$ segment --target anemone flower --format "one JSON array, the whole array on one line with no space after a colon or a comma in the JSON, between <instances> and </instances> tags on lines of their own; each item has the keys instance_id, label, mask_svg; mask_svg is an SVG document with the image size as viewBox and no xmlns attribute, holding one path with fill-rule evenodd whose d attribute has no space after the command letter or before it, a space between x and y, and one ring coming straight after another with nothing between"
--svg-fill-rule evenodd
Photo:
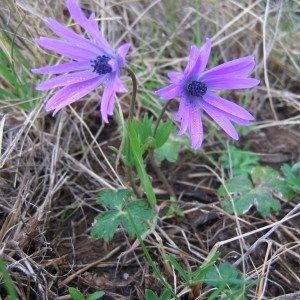
<instances>
[{"instance_id":1,"label":"anemone flower","mask_svg":"<svg viewBox=\"0 0 300 300\"><path fill-rule=\"evenodd\" d=\"M80 99L102 84L105 84L101 102L101 115L104 122L108 123L108 116L113 114L114 101L116 93L125 93L127 91L120 79L120 68L125 66L125 58L131 44L127 43L122 45L114 52L107 41L99 30L94 14L91 14L89 18L86 17L75 0L67 0L67 6L71 16L86 32L89 35L90 39L83 37L72 30L51 18L46 18L45 23L55 34L65 40L45 37L36 38L36 42L41 46L71 59L72 61L51 66L47 66L32 70L33 73L46 74L61 74L40 83L36 88L38 90L47 90L56 88L60 88L47 102L45 107L46 111L53 111L53 116L62 108Z\"/></svg>"},{"instance_id":2,"label":"anemone flower","mask_svg":"<svg viewBox=\"0 0 300 300\"><path fill-rule=\"evenodd\" d=\"M244 126L248 125L254 118L248 111L238 105L223 98L212 91L217 90L224 90L250 88L259 84L259 80L252 78L248 78L249 73L253 70L255 63L253 56L248 56L227 62L204 72L210 55L212 43L208 37L201 51L195 44L191 48L188 64L183 72L171 72L167 75L173 83L155 92L163 99L168 100L177 97L181 97L178 111L175 117L175 121L181 121L181 125L179 130L178 135L182 135L187 129L189 130L192 148L197 149L201 147L203 136L203 130L200 110L202 109L213 119L214 119L225 132L234 139L238 140L238 134L231 121Z\"/></svg>"}]
</instances>

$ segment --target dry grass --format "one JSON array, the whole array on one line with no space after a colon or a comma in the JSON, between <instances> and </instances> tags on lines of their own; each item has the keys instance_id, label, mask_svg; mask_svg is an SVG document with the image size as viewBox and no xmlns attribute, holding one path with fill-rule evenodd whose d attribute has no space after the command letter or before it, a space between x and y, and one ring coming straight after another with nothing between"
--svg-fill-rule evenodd
<instances>
[{"instance_id":1,"label":"dry grass","mask_svg":"<svg viewBox=\"0 0 300 300\"><path fill-rule=\"evenodd\" d=\"M67 286L73 286L88 294L95 290L103 290L114 299L142 299L145 288L152 288L160 295L162 288L153 275L141 251L125 255L119 262L117 257L133 243L121 230L110 244L89 240L89 234L94 217L102 208L95 205L98 192L105 188L118 189L129 185L122 165L115 166L116 155L108 146L118 146L120 142L120 127L113 119L106 127L101 123L97 107L100 94L98 89L82 101L65 109L54 119L45 113L42 108L50 93L37 94L37 104L32 110L25 110L24 104L31 102L33 98L0 99L0 225L0 251L21 299L68 299ZM299 160L299 132L300 116L299 93L300 1L210 1L206 0L194 1L143 1L81 0L81 7L95 12L105 36L115 45L125 41L132 43L129 59L130 66L138 70L139 94L148 96L153 105L147 107L143 101L138 103L136 117L162 106L149 87L160 87L167 82L166 73L170 70L183 69L191 44L210 36L214 41L213 56L215 62L221 62L247 55L254 55L257 62L254 76L261 79L261 85L249 91L249 109L256 117L254 129L261 130L259 135L254 133L241 142L267 139L270 127L292 136L295 145L285 136L277 136L278 142L289 156L286 161L277 161L276 168L284 162L294 163ZM250 299L272 299L278 295L298 290L300 285L299 208L296 204L299 196L289 203L284 203L281 212L269 218L261 218L254 210L241 218L228 215L220 208L220 202L215 195L215 190L224 180L225 175L222 169L211 165L208 152L224 150L213 135L204 142L202 153L192 156L184 148L176 166L163 162L162 167L176 192L204 191L200 198L183 196L179 202L186 214L185 218L163 217L155 233L145 240L163 275L168 276L159 260L164 251L171 253L189 270L194 270L202 264L209 253L219 247L223 258L240 269L247 278L261 278L257 287L250 292ZM41 20L48 15L66 24L68 19L64 0L40 1L18 0L1 4L0 21L1 48L9 54L22 81L22 69L17 55L12 56L8 40L13 40L32 67L45 65L51 59L56 62L62 59L38 47L32 38L51 34ZM169 199L161 184L153 178L157 194L163 200ZM244 91L229 94L238 103L243 104ZM15 90L6 79L0 76L0 88ZM127 114L128 100L126 96L121 99L124 119ZM176 283L178 289L183 285L175 273L173 278L168 278L170 284ZM33 89L37 77L29 73L29 89ZM174 103L165 116L173 117L176 107ZM0 296L6 299L4 287L0 284ZM208 291L204 289L199 299L205 299ZM205 118L205 128L211 128L209 120ZM263 147L257 152L274 151ZM124 273L129 273L129 279L125 281Z\"/></svg>"}]
</instances>

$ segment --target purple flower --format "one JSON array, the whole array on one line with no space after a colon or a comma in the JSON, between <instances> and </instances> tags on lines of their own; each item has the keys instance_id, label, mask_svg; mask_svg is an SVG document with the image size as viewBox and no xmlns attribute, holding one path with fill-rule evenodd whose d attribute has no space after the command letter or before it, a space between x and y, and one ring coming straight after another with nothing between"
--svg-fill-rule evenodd
<instances>
[{"instance_id":1,"label":"purple flower","mask_svg":"<svg viewBox=\"0 0 300 300\"><path fill-rule=\"evenodd\" d=\"M130 47L130 43L122 44L115 53L107 41L99 30L94 14L87 18L78 5L75 0L67 0L67 6L70 13L73 18L89 35L91 39L83 37L51 18L46 19L45 23L50 29L65 40L45 37L41 37L35 40L39 45L45 48L56 52L73 60L73 61L51 66L47 66L32 70L33 73L48 74L62 74L47 80L39 84L35 89L42 90L46 90L61 87L47 102L45 107L46 111L53 111L54 116L59 110L83 97L103 83L105 84L101 102L101 115L104 122L108 123L108 116L113 114L114 99L116 93L125 93L127 90L122 83L120 79L120 68L125 65L125 57Z\"/></svg>"},{"instance_id":2,"label":"purple flower","mask_svg":"<svg viewBox=\"0 0 300 300\"><path fill-rule=\"evenodd\" d=\"M206 42L200 51L196 45L191 46L190 56L188 63L183 73L179 72L171 72L167 75L173 83L155 92L155 93L165 100L169 100L175 97L181 97L178 113L175 117L175 121L182 121L178 135L182 135L188 128L193 149L197 149L201 147L203 137L202 118L201 120L200 108L202 108L211 118L215 120L226 133L234 139L238 140L238 135L231 121L244 126L248 125L254 118L248 111L234 103L222 98L212 91L215 90L240 89L253 87L259 84L259 80L252 78L247 78L248 74L253 70L255 63L253 56L249 56L233 60L213 68L204 72L210 55L212 43L207 37Z\"/></svg>"}]
</instances>

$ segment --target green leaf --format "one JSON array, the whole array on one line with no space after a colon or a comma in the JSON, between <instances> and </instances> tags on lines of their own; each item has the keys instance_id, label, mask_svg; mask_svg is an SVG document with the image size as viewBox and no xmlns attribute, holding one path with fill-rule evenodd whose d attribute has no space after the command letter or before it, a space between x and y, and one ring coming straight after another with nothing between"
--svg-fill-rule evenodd
<instances>
[{"instance_id":1,"label":"green leaf","mask_svg":"<svg viewBox=\"0 0 300 300\"><path fill-rule=\"evenodd\" d=\"M167 140L165 144L156 150L156 151L158 158L159 161L163 161L165 159L169 161L170 162L176 162L178 157L181 145L179 142L172 140Z\"/></svg>"},{"instance_id":2,"label":"green leaf","mask_svg":"<svg viewBox=\"0 0 300 300\"><path fill-rule=\"evenodd\" d=\"M103 237L106 242L110 240L113 236L116 231L116 230L119 225L121 220L119 211L114 210L112 211L104 212L97 216L96 219L96 223L93 227L91 231L91 235L93 239L97 239Z\"/></svg>"},{"instance_id":3,"label":"green leaf","mask_svg":"<svg viewBox=\"0 0 300 300\"><path fill-rule=\"evenodd\" d=\"M184 216L184 211L179 208L179 205L177 201L174 197L170 197L170 207L166 214L166 216L175 215L173 214L180 216Z\"/></svg>"},{"instance_id":4,"label":"green leaf","mask_svg":"<svg viewBox=\"0 0 300 300\"><path fill-rule=\"evenodd\" d=\"M152 128L153 118L148 118L148 116L146 113L142 122L141 122L137 120L132 120L132 125L135 130L135 131L137 134L139 145L143 146L152 135Z\"/></svg>"},{"instance_id":5,"label":"green leaf","mask_svg":"<svg viewBox=\"0 0 300 300\"><path fill-rule=\"evenodd\" d=\"M117 191L113 191L113 190L108 189L101 192L100 193L100 197L95 201L99 204L103 204L110 208L117 209L121 209L128 200L133 194L131 190L126 189L122 189Z\"/></svg>"},{"instance_id":6,"label":"green leaf","mask_svg":"<svg viewBox=\"0 0 300 300\"><path fill-rule=\"evenodd\" d=\"M281 169L285 176L288 184L289 184L294 191L299 192L300 192L300 177L296 176L294 169L295 165L291 168L289 165L285 164L281 167Z\"/></svg>"},{"instance_id":7,"label":"green leaf","mask_svg":"<svg viewBox=\"0 0 300 300\"><path fill-rule=\"evenodd\" d=\"M131 123L129 123L129 136L131 153L132 153L134 159L134 163L136 168L142 184L144 188L146 195L151 206L154 206L156 203L156 199L151 182L147 174L143 160L141 147L140 147L136 131L135 130Z\"/></svg>"},{"instance_id":8,"label":"green leaf","mask_svg":"<svg viewBox=\"0 0 300 300\"><path fill-rule=\"evenodd\" d=\"M130 213L135 222L135 225L139 232L144 233L149 227L147 221L154 218L154 213L150 210L145 202L141 201L133 201L128 203L129 198L132 196L132 192L130 190L122 189L118 191L106 190L100 193L100 197L97 201L97 203L107 205L111 210L102 213L96 217L96 222L93 227L91 233L91 237L94 239L103 238L107 242L112 238L120 224L124 226L130 236L133 237L135 234L135 230L133 225L130 219L129 215Z\"/></svg>"},{"instance_id":9,"label":"green leaf","mask_svg":"<svg viewBox=\"0 0 300 300\"><path fill-rule=\"evenodd\" d=\"M171 254L167 254L167 258L173 266L179 273L184 279L186 283L190 284L190 278L189 274L187 274L176 259Z\"/></svg>"},{"instance_id":10,"label":"green leaf","mask_svg":"<svg viewBox=\"0 0 300 300\"><path fill-rule=\"evenodd\" d=\"M106 294L104 293L106 292L100 291L96 291L98 292L95 292L88 297L87 300L97 300Z\"/></svg>"},{"instance_id":11,"label":"green leaf","mask_svg":"<svg viewBox=\"0 0 300 300\"><path fill-rule=\"evenodd\" d=\"M287 199L291 199L294 195L293 191L291 189L288 185L285 179L279 176L279 174L277 171L270 167L266 167L258 166L253 171L251 175L253 183L254 183L255 187L259 187L259 190L262 190L266 192L273 192L280 193L283 197Z\"/></svg>"},{"instance_id":12,"label":"green leaf","mask_svg":"<svg viewBox=\"0 0 300 300\"><path fill-rule=\"evenodd\" d=\"M244 295L247 290L253 285L257 283L257 280L247 280L243 279L242 275L229 263L225 262L220 264L218 268L215 266L208 271L205 278L204 282L209 285L218 288L218 294L222 292L227 295L231 295L232 296L225 299L236 299L231 297L234 296Z\"/></svg>"},{"instance_id":13,"label":"green leaf","mask_svg":"<svg viewBox=\"0 0 300 300\"><path fill-rule=\"evenodd\" d=\"M273 195L279 192L283 198L290 199L293 197L293 192L286 181L280 177L277 171L269 167L258 166L251 171L250 178L246 175L240 175L228 180L225 184L229 193L232 195L234 206L238 215L245 213L250 209L252 205L256 205L259 212L262 216L269 216L272 208L275 211L279 211L281 207L280 202L276 199L274 199ZM229 213L233 213L233 208L231 200L226 191L225 187L221 186L218 191L218 195L226 197L224 204L224 210Z\"/></svg>"},{"instance_id":14,"label":"green leaf","mask_svg":"<svg viewBox=\"0 0 300 300\"><path fill-rule=\"evenodd\" d=\"M149 227L147 220L153 219L154 217L154 213L150 210L149 209L146 203L142 201L131 201L126 208L126 213L124 213L121 217L122 222L129 235L132 237L135 235L135 229L130 219L129 214L131 214L138 232L142 233L146 232Z\"/></svg>"},{"instance_id":15,"label":"green leaf","mask_svg":"<svg viewBox=\"0 0 300 300\"><path fill-rule=\"evenodd\" d=\"M167 290L165 290L161 296L161 300L167 300L171 299L171 293Z\"/></svg>"},{"instance_id":16,"label":"green leaf","mask_svg":"<svg viewBox=\"0 0 300 300\"><path fill-rule=\"evenodd\" d=\"M169 137L173 126L171 121L167 121L166 123L162 124L159 125L154 138L155 138L155 148L159 148L163 146L165 144Z\"/></svg>"},{"instance_id":17,"label":"green leaf","mask_svg":"<svg viewBox=\"0 0 300 300\"><path fill-rule=\"evenodd\" d=\"M228 150L230 152L227 154L225 154L220 157L220 161L223 163L223 167L227 169L232 169L233 175L249 174L253 167L258 164L259 158L256 154L249 151L241 150L240 150L233 146L230 146Z\"/></svg>"},{"instance_id":18,"label":"green leaf","mask_svg":"<svg viewBox=\"0 0 300 300\"><path fill-rule=\"evenodd\" d=\"M0 272L1 284L3 287L3 283L9 297L8 298L8 299L13 300L19 300L19 298L17 294L15 289L14 284L9 274L9 272L2 258L2 256L0 256Z\"/></svg>"},{"instance_id":19,"label":"green leaf","mask_svg":"<svg viewBox=\"0 0 300 300\"><path fill-rule=\"evenodd\" d=\"M146 289L145 292L145 299L148 300L157 300L159 299L157 295L152 290Z\"/></svg>"},{"instance_id":20,"label":"green leaf","mask_svg":"<svg viewBox=\"0 0 300 300\"><path fill-rule=\"evenodd\" d=\"M216 252L210 260L206 265L191 273L189 274L190 278L192 278L192 283L195 284L196 284L203 281L204 278L207 273L212 267L217 260L221 255L221 252L217 251Z\"/></svg>"},{"instance_id":21,"label":"green leaf","mask_svg":"<svg viewBox=\"0 0 300 300\"><path fill-rule=\"evenodd\" d=\"M71 297L75 300L86 300L86 299L82 293L78 290L76 288L70 287L69 288L69 293Z\"/></svg>"}]
</instances>

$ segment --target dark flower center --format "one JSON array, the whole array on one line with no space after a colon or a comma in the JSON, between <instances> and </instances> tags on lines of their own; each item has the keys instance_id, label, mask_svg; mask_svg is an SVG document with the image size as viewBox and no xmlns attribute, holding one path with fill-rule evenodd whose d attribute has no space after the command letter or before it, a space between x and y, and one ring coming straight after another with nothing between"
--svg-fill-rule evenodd
<instances>
[{"instance_id":1,"label":"dark flower center","mask_svg":"<svg viewBox=\"0 0 300 300\"><path fill-rule=\"evenodd\" d=\"M203 83L198 81L192 81L192 82L188 84L187 88L191 96L203 97L205 94L207 90L207 88L206 84Z\"/></svg>"},{"instance_id":2,"label":"dark flower center","mask_svg":"<svg viewBox=\"0 0 300 300\"><path fill-rule=\"evenodd\" d=\"M91 66L94 68L93 71L94 72L98 73L100 75L106 74L111 72L112 71L112 67L107 63L112 59L110 57L103 55L102 56L98 56L95 60L91 61L92 62Z\"/></svg>"}]
</instances>

